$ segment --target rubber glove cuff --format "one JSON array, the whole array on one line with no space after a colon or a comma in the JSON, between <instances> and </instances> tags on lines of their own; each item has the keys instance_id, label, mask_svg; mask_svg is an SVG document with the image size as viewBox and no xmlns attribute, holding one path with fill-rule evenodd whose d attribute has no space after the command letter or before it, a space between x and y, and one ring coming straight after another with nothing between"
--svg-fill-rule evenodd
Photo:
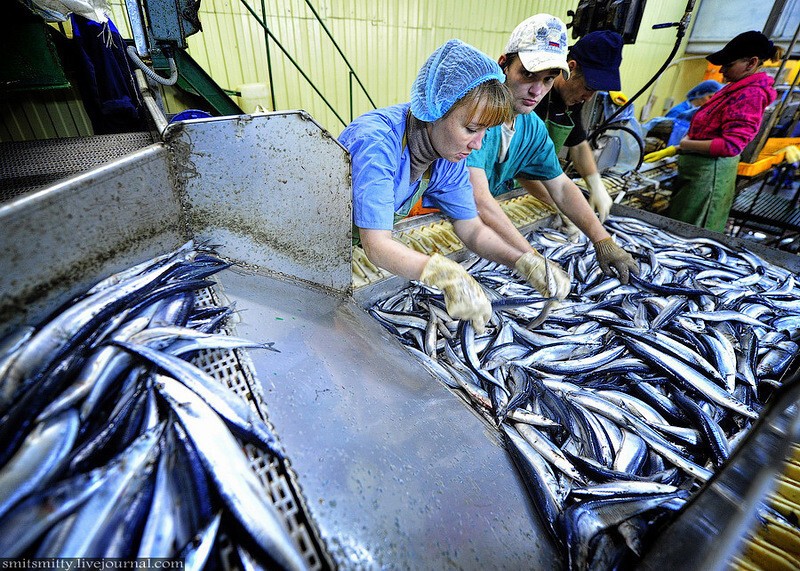
<instances>
[{"instance_id":1,"label":"rubber glove cuff","mask_svg":"<svg viewBox=\"0 0 800 571\"><path fill-rule=\"evenodd\" d=\"M589 191L589 204L597 213L601 223L605 222L610 213L613 201L606 188L599 173L594 173L583 177Z\"/></svg>"}]
</instances>

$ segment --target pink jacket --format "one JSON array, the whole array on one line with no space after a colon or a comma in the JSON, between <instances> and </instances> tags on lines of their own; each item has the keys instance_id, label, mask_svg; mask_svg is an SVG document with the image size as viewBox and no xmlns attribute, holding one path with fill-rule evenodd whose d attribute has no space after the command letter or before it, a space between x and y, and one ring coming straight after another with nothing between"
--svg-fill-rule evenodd
<instances>
[{"instance_id":1,"label":"pink jacket","mask_svg":"<svg viewBox=\"0 0 800 571\"><path fill-rule=\"evenodd\" d=\"M776 99L777 94L773 87L773 78L762 72L758 72L724 87L696 112L691 121L687 137L696 140L711 140L710 155L717 157L728 157L738 155L755 137L759 130L765 108Z\"/></svg>"}]
</instances>

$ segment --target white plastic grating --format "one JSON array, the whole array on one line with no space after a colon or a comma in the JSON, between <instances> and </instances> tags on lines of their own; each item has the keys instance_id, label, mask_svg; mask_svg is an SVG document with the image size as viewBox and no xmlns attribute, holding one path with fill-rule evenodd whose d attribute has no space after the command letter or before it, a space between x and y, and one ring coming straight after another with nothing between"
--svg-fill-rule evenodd
<instances>
[{"instance_id":1,"label":"white plastic grating","mask_svg":"<svg viewBox=\"0 0 800 571\"><path fill-rule=\"evenodd\" d=\"M323 549L317 533L304 508L304 498L288 460L281 460L269 452L248 443L244 447L252 468L259 479L272 502L285 521L286 527L309 568L314 571L334 568L331 560ZM249 405L264 421L274 435L274 428L267 418L267 408L254 373L254 366L245 350L209 350L199 352L191 361L246 401ZM219 294L209 288L197 292L196 307L223 307L229 305L220 301ZM236 560L235 553L223 554L223 560ZM228 334L235 334L227 325L221 330Z\"/></svg>"}]
</instances>

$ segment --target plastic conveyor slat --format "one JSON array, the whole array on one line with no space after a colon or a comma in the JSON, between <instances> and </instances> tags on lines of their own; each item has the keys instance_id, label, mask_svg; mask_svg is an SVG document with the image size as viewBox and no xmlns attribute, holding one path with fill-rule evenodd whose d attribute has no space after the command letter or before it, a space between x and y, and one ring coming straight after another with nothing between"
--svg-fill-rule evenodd
<instances>
[{"instance_id":1,"label":"plastic conveyor slat","mask_svg":"<svg viewBox=\"0 0 800 571\"><path fill-rule=\"evenodd\" d=\"M738 219L766 224L787 230L800 231L800 212L794 199L788 199L774 194L770 191L761 191L757 188L746 188L735 199L731 212L731 217Z\"/></svg>"}]
</instances>

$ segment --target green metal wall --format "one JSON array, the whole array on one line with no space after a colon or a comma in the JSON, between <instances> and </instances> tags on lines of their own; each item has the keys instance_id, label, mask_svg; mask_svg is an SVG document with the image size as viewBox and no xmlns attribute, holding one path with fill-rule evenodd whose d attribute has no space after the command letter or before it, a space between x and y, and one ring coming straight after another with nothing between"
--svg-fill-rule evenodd
<instances>
[{"instance_id":1,"label":"green metal wall","mask_svg":"<svg viewBox=\"0 0 800 571\"><path fill-rule=\"evenodd\" d=\"M276 109L305 109L335 136L352 117L360 114L372 107L347 68L309 6L313 6L345 54L378 107L407 100L411 84L419 67L436 47L450 38L460 38L494 57L499 56L512 29L525 18L539 12L550 12L568 22L567 11L576 9L579 0L536 1L510 0L259 0L204 0L199 8L203 31L188 38L189 52L222 88L237 91L242 84L269 84L265 33L249 10L256 13L337 112L332 112L272 39L269 46ZM675 28L651 31L652 24L679 21L686 6L685 0L666 0L647 4L636 44L624 47L622 69L623 91L630 96L637 92L666 59L675 40ZM657 87L660 101L674 92L679 98L694 81L694 77L684 81L660 81ZM111 0L112 18L124 37L131 37L123 0ZM32 131L7 127L0 131L1 140L31 138ZM185 108L180 101L165 91L167 113L175 113ZM9 118L9 109L3 109L4 126L26 122ZM78 135L88 122L79 118L73 124ZM62 128L53 127L51 136L64 136ZM637 113L646 101L647 93L636 104ZM31 105L38 109L44 103L32 101ZM41 130L36 129L35 138L43 138ZM26 116L32 110L19 109Z\"/></svg>"}]
</instances>

